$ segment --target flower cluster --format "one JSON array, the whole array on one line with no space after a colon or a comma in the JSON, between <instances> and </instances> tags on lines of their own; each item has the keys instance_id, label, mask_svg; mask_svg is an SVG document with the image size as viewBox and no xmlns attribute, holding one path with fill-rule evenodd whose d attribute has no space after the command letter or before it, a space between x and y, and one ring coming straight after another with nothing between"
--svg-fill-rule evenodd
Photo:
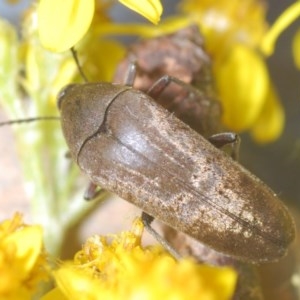
<instances>
[{"instance_id":1,"label":"flower cluster","mask_svg":"<svg viewBox=\"0 0 300 300\"><path fill-rule=\"evenodd\" d=\"M143 227L142 220L138 219L134 222L131 230L111 237L95 236L88 239L79 252L75 256L73 261L62 262L51 271L56 287L44 295L41 299L45 300L58 299L77 299L79 294L81 299L85 300L96 299L190 299L215 299L221 300L230 299L234 291L236 282L236 273L229 267L218 268L195 264L191 259L184 259L177 261L158 246L143 248L141 242ZM42 244L42 231L40 226L28 226L23 223L21 215L16 214L12 220L6 220L0 224L0 299L30 299L37 293L38 289L45 280L49 280L51 267L46 260L46 256Z\"/></svg>"}]
</instances>

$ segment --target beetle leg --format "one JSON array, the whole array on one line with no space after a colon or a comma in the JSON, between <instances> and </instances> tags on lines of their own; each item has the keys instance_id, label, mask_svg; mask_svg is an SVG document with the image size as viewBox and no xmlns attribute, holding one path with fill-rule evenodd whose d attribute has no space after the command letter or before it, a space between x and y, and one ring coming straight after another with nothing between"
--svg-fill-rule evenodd
<instances>
[{"instance_id":1,"label":"beetle leg","mask_svg":"<svg viewBox=\"0 0 300 300\"><path fill-rule=\"evenodd\" d=\"M181 255L169 244L167 240L160 235L156 230L155 231L151 225L154 219L155 218L144 212L142 212L141 218L145 228L171 255L177 260L181 259Z\"/></svg>"},{"instance_id":2,"label":"beetle leg","mask_svg":"<svg viewBox=\"0 0 300 300\"><path fill-rule=\"evenodd\" d=\"M71 152L70 151L66 151L65 155L64 155L66 159L71 159Z\"/></svg>"},{"instance_id":3,"label":"beetle leg","mask_svg":"<svg viewBox=\"0 0 300 300\"><path fill-rule=\"evenodd\" d=\"M238 134L230 132L223 132L225 133L221 133L215 134L209 137L208 140L209 141L216 147L219 148L221 148L226 145L231 145L232 149L231 157L235 160L238 160L240 144L240 138Z\"/></svg>"},{"instance_id":4,"label":"beetle leg","mask_svg":"<svg viewBox=\"0 0 300 300\"><path fill-rule=\"evenodd\" d=\"M167 75L165 75L160 78L148 89L147 94L151 97L155 99L159 96L170 83L174 83L180 86L186 90L190 93L197 94L202 93L197 89L193 87L193 86L182 81L174 77Z\"/></svg>"},{"instance_id":5,"label":"beetle leg","mask_svg":"<svg viewBox=\"0 0 300 300\"><path fill-rule=\"evenodd\" d=\"M135 60L132 60L129 65L125 77L124 81L124 85L132 87L134 83L137 71L137 65Z\"/></svg>"},{"instance_id":6,"label":"beetle leg","mask_svg":"<svg viewBox=\"0 0 300 300\"><path fill-rule=\"evenodd\" d=\"M98 185L94 184L95 183L90 182L87 188L84 193L84 199L87 200L92 200L98 197L103 191L102 188L100 191Z\"/></svg>"}]
</instances>

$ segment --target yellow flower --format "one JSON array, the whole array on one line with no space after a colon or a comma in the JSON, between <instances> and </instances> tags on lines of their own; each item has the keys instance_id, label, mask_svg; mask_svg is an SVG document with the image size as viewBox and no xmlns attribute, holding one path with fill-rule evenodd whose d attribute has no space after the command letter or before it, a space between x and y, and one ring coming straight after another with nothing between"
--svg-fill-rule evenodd
<instances>
[{"instance_id":1,"label":"yellow flower","mask_svg":"<svg viewBox=\"0 0 300 300\"><path fill-rule=\"evenodd\" d=\"M95 11L95 0L67 0L63 1L51 0L40 0L38 6L38 11L39 33L40 39L43 46L48 49L55 52L61 52L69 49L79 42L89 29L93 19ZM142 15L154 23L158 23L162 12L162 6L159 0L121 0L120 2L135 11ZM106 13L105 9L110 6L113 2L112 0L104 2L97 1L97 5L103 8L102 14Z\"/></svg>"},{"instance_id":2,"label":"yellow flower","mask_svg":"<svg viewBox=\"0 0 300 300\"><path fill-rule=\"evenodd\" d=\"M28 226L23 223L21 214L15 214L15 216L10 220L5 221L0 224L0 298L3 299L23 299L21 300L31 299L36 292L40 283L48 278L47 271L46 257L43 251L42 234L42 229L38 226Z\"/></svg>"},{"instance_id":3,"label":"yellow flower","mask_svg":"<svg viewBox=\"0 0 300 300\"><path fill-rule=\"evenodd\" d=\"M250 128L256 121L261 111L263 105L266 99L266 94L268 90L269 80L267 70L264 62L257 53L242 44L236 44L231 51L229 51L224 59L218 60L214 66L216 81L220 95L224 111L223 120L226 126L235 131L241 131Z\"/></svg>"},{"instance_id":4,"label":"yellow flower","mask_svg":"<svg viewBox=\"0 0 300 300\"><path fill-rule=\"evenodd\" d=\"M58 287L44 297L43 300L60 299L76 299L80 294L80 299L86 300L97 299L115 300L122 299L143 299L147 300L162 299L205 299L209 300L216 299L231 299L236 284L236 274L231 268L218 268L195 264L189 259L183 259L178 262L172 257L159 247L153 247L141 248L141 237L143 230L143 226L139 218L134 223L132 230L113 237L111 242L107 237L95 236L88 240L81 251L76 254L73 263L64 264L53 273Z\"/></svg>"},{"instance_id":5,"label":"yellow flower","mask_svg":"<svg viewBox=\"0 0 300 300\"><path fill-rule=\"evenodd\" d=\"M223 114L223 123L229 129L238 132L249 130L255 131L252 137L261 143L271 142L279 137L284 127L283 109L278 99L270 101L269 87L272 85L268 70L263 57L258 51L268 27L265 16L266 8L263 1L255 0L233 0L229 1L223 0L206 0L202 1L186 0L182 2L182 10L189 15L191 19L198 23L204 36L207 49L212 58L216 87L224 109ZM256 126L257 122L266 124L272 118L272 126ZM268 118L264 120L266 103L269 108ZM276 109L269 106L276 103ZM268 131L259 132L260 128Z\"/></svg>"}]
</instances>

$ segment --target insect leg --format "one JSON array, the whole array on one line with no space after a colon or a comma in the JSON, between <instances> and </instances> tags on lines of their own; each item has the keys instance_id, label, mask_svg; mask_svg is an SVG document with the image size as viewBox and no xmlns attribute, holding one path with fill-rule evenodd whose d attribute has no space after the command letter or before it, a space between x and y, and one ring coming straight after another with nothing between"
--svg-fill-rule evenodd
<instances>
[{"instance_id":1,"label":"insect leg","mask_svg":"<svg viewBox=\"0 0 300 300\"><path fill-rule=\"evenodd\" d=\"M133 60L132 60L129 65L126 73L124 81L124 85L129 86L133 86L137 71L137 65L135 61Z\"/></svg>"},{"instance_id":2,"label":"insect leg","mask_svg":"<svg viewBox=\"0 0 300 300\"><path fill-rule=\"evenodd\" d=\"M209 137L208 140L209 141L216 147L219 148L221 148L226 145L231 145L232 149L231 156L234 160L238 160L240 144L240 138L238 134L230 132L223 132L225 133L221 133L215 134Z\"/></svg>"},{"instance_id":3,"label":"insect leg","mask_svg":"<svg viewBox=\"0 0 300 300\"><path fill-rule=\"evenodd\" d=\"M151 224L155 218L144 212L142 212L141 218L144 225L144 226L149 233L164 247L174 258L178 260L182 258L182 256L169 244L167 240L162 237L157 231L152 228Z\"/></svg>"},{"instance_id":4,"label":"insect leg","mask_svg":"<svg viewBox=\"0 0 300 300\"><path fill-rule=\"evenodd\" d=\"M200 91L191 85L184 82L174 77L167 75L165 75L160 78L148 89L147 94L151 97L155 99L159 96L170 83L174 83L180 86L186 90L190 93L197 94L201 93L201 91Z\"/></svg>"},{"instance_id":5,"label":"insect leg","mask_svg":"<svg viewBox=\"0 0 300 300\"><path fill-rule=\"evenodd\" d=\"M95 199L103 193L104 191L103 189L99 189L99 186L91 182L90 182L84 193L84 199L90 201L88 200L93 200Z\"/></svg>"}]
</instances>

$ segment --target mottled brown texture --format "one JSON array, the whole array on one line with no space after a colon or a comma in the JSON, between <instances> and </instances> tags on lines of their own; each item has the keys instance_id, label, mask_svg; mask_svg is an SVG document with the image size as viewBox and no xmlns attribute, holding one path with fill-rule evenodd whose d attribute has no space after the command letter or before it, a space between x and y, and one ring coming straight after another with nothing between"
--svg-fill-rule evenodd
<instances>
[{"instance_id":1,"label":"mottled brown texture","mask_svg":"<svg viewBox=\"0 0 300 300\"><path fill-rule=\"evenodd\" d=\"M105 83L90 83L82 85L74 85L61 96L62 128L73 157L91 181L133 203L146 212L169 225L189 235L219 251L249 262L264 262L276 260L285 254L287 247L294 238L295 232L293 221L285 207L267 186L221 151L212 146L209 142L145 94L137 90ZM103 99L102 95L110 93L111 99L107 97ZM76 136L80 137L80 142L76 141ZM87 107L87 113L82 112Z\"/></svg>"},{"instance_id":2,"label":"mottled brown texture","mask_svg":"<svg viewBox=\"0 0 300 300\"><path fill-rule=\"evenodd\" d=\"M172 84L166 89L162 95L154 100L162 105L195 130L203 135L208 136L217 132L221 131L220 119L221 115L221 107L214 91L214 87L211 70L211 61L203 46L203 39L199 31L197 26L190 26L172 34L146 40L140 41L131 45L126 56L118 66L113 82L123 83L130 63L134 60L138 67L133 87L145 92L153 85L155 81L165 75L169 75L177 78L186 83L190 84L198 89L198 94L190 94L181 87Z\"/></svg>"}]
</instances>

